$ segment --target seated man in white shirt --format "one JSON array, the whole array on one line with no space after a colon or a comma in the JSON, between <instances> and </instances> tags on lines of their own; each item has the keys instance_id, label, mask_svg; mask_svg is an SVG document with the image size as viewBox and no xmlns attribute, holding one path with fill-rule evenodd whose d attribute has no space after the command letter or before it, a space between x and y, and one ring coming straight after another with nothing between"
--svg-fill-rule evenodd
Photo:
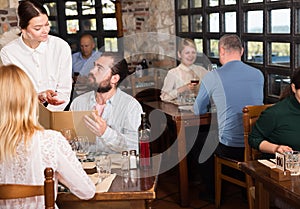
<instances>
[{"instance_id":1,"label":"seated man in white shirt","mask_svg":"<svg viewBox=\"0 0 300 209\"><path fill-rule=\"evenodd\" d=\"M96 140L98 151L106 153L120 153L124 150L138 150L138 130L141 120L142 107L137 100L119 89L118 86L126 77L128 73L128 66L126 60L121 56L115 53L104 52L95 62L94 68L90 71L89 78L90 84L94 90L81 95L74 99L69 109L75 111L92 110L97 109L97 114L93 114L93 118L86 115L84 119L87 126L96 136Z\"/></svg>"}]
</instances>

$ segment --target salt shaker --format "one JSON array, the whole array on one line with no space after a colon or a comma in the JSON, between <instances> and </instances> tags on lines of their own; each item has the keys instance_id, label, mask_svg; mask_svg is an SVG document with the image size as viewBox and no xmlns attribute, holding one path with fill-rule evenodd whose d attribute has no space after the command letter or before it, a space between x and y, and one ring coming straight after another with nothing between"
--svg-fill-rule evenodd
<instances>
[{"instance_id":1,"label":"salt shaker","mask_svg":"<svg viewBox=\"0 0 300 209\"><path fill-rule=\"evenodd\" d=\"M128 171L129 169L129 162L128 155L128 151L122 151L121 162L121 170L124 171Z\"/></svg>"},{"instance_id":2,"label":"salt shaker","mask_svg":"<svg viewBox=\"0 0 300 209\"><path fill-rule=\"evenodd\" d=\"M137 169L137 159L136 150L130 150L129 163L130 170L131 169Z\"/></svg>"}]
</instances>

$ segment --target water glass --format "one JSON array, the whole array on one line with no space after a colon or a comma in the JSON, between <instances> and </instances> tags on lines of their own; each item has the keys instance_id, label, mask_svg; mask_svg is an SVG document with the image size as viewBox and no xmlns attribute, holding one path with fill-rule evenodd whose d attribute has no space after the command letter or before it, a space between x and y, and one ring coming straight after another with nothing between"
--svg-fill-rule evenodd
<instances>
[{"instance_id":1,"label":"water glass","mask_svg":"<svg viewBox=\"0 0 300 209\"><path fill-rule=\"evenodd\" d=\"M95 157L100 155L102 154L100 145L98 141L99 140L94 140L96 141L89 142L90 147L89 151L88 160L93 161L95 161Z\"/></svg>"},{"instance_id":2,"label":"water glass","mask_svg":"<svg viewBox=\"0 0 300 209\"><path fill-rule=\"evenodd\" d=\"M109 156L107 155L103 155L95 157L96 166L99 177L98 183L99 182L101 182L111 174L111 160Z\"/></svg>"},{"instance_id":3,"label":"water glass","mask_svg":"<svg viewBox=\"0 0 300 209\"><path fill-rule=\"evenodd\" d=\"M177 103L180 104L184 104L185 102L185 100L184 93L177 93Z\"/></svg>"},{"instance_id":4,"label":"water glass","mask_svg":"<svg viewBox=\"0 0 300 209\"><path fill-rule=\"evenodd\" d=\"M78 158L81 162L86 159L86 157L89 153L89 141L87 136L78 136L74 138L74 141L76 149L76 154Z\"/></svg>"},{"instance_id":5,"label":"water glass","mask_svg":"<svg viewBox=\"0 0 300 209\"><path fill-rule=\"evenodd\" d=\"M73 151L74 149L74 152L76 148L75 145L74 141L75 133L75 132L73 128L64 128L59 131L62 133L62 134L68 141L72 148Z\"/></svg>"},{"instance_id":6,"label":"water glass","mask_svg":"<svg viewBox=\"0 0 300 209\"><path fill-rule=\"evenodd\" d=\"M290 152L285 152L285 163L286 169L290 171L291 173L291 175L298 175L300 174L299 170L300 166L300 152L298 151L292 151Z\"/></svg>"}]
</instances>

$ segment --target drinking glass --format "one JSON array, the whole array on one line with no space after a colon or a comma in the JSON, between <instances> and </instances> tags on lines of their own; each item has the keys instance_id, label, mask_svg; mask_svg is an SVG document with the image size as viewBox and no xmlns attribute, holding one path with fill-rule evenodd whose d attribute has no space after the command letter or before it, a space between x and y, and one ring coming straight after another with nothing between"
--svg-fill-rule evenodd
<instances>
[{"instance_id":1,"label":"drinking glass","mask_svg":"<svg viewBox=\"0 0 300 209\"><path fill-rule=\"evenodd\" d=\"M298 151L290 151L292 152L287 152L283 153L285 154L285 161L286 169L290 171L291 173L291 175L299 175L300 159L300 152Z\"/></svg>"},{"instance_id":2,"label":"drinking glass","mask_svg":"<svg viewBox=\"0 0 300 209\"><path fill-rule=\"evenodd\" d=\"M88 154L89 154L89 141L87 136L78 136L74 138L74 142L76 147L76 154L78 158L81 162L86 159Z\"/></svg>"},{"instance_id":3,"label":"drinking glass","mask_svg":"<svg viewBox=\"0 0 300 209\"><path fill-rule=\"evenodd\" d=\"M185 103L185 99L183 91L182 93L177 93L177 102L180 106L180 104L184 104Z\"/></svg>"},{"instance_id":4,"label":"drinking glass","mask_svg":"<svg viewBox=\"0 0 300 209\"><path fill-rule=\"evenodd\" d=\"M199 78L195 77L193 77L190 82L192 83L190 84L197 85L199 84Z\"/></svg>"},{"instance_id":5,"label":"drinking glass","mask_svg":"<svg viewBox=\"0 0 300 209\"><path fill-rule=\"evenodd\" d=\"M73 151L77 150L76 149L76 146L74 141L75 133L74 129L70 128L63 128L65 129L61 129L60 131L62 134L68 141L71 146Z\"/></svg>"},{"instance_id":6,"label":"drinking glass","mask_svg":"<svg viewBox=\"0 0 300 209\"><path fill-rule=\"evenodd\" d=\"M213 71L217 69L218 68L217 64L209 64L208 67L208 71Z\"/></svg>"},{"instance_id":7,"label":"drinking glass","mask_svg":"<svg viewBox=\"0 0 300 209\"><path fill-rule=\"evenodd\" d=\"M111 174L111 160L109 156L107 155L103 155L95 157L97 171L99 176L99 178L98 182L101 182Z\"/></svg>"},{"instance_id":8,"label":"drinking glass","mask_svg":"<svg viewBox=\"0 0 300 209\"><path fill-rule=\"evenodd\" d=\"M93 140L95 141L90 141L89 143L90 147L88 156L87 156L89 161L95 161L95 157L100 155L102 154L102 150L100 144L98 140Z\"/></svg>"}]
</instances>

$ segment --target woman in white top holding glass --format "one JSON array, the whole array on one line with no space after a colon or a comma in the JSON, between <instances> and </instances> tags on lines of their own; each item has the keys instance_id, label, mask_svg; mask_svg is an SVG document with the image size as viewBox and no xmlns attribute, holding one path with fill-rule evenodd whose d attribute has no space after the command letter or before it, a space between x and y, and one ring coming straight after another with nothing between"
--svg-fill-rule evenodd
<instances>
[{"instance_id":1,"label":"woman in white top holding glass","mask_svg":"<svg viewBox=\"0 0 300 209\"><path fill-rule=\"evenodd\" d=\"M0 184L22 184L43 185L44 179L44 168L51 167L55 173L54 178L57 187L58 181L68 187L73 194L82 199L89 199L93 197L95 193L95 186L85 172L68 142L59 131L48 130L44 130L38 121L38 107L39 103L37 94L31 81L25 72L15 65L0 66L0 104L2 112L0 116ZM0 208L44 208L44 196L30 198L7 200L0 200Z\"/></svg>"},{"instance_id":2,"label":"woman in white top holding glass","mask_svg":"<svg viewBox=\"0 0 300 209\"><path fill-rule=\"evenodd\" d=\"M176 68L169 70L165 78L163 86L161 91L162 91L160 98L164 101L172 101L177 99L178 94L186 92L194 92L197 96L197 91L199 87L199 83L204 76L208 71L204 68L200 66L195 65L194 63L196 60L197 55L196 46L193 40L189 39L182 39L178 47L178 57L181 62Z\"/></svg>"},{"instance_id":3,"label":"woman in white top holding glass","mask_svg":"<svg viewBox=\"0 0 300 209\"><path fill-rule=\"evenodd\" d=\"M48 104L47 108L51 110L64 110L70 100L70 96L72 85L72 64L71 49L67 42L57 37L49 35L50 27L46 10L40 2L36 0L26 0L24 1L20 1L18 8L19 25L21 29L21 36L4 46L1 51L1 59L3 64L14 64L16 65L25 71L32 81L36 90L39 94L40 101Z\"/></svg>"}]
</instances>

